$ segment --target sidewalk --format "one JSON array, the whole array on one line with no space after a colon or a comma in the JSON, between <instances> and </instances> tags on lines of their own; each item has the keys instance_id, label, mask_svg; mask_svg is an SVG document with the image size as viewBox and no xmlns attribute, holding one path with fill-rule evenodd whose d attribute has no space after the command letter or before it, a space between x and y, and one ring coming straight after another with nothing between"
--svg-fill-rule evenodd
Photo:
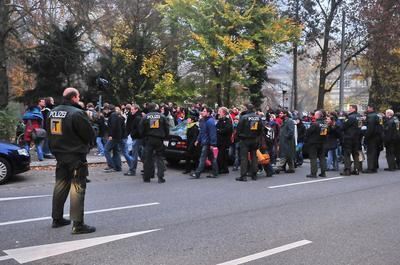
<instances>
[{"instance_id":1,"label":"sidewalk","mask_svg":"<svg viewBox=\"0 0 400 265\"><path fill-rule=\"evenodd\" d=\"M56 160L54 159L45 159L42 161L38 161L37 157L36 152L31 152L31 164L30 162L31 168L51 167L56 166ZM92 153L88 154L87 159L89 165L98 164L105 164L106 160L104 156L96 156L94 153L90 152ZM122 162L126 162L125 158L121 155L121 160Z\"/></svg>"}]
</instances>

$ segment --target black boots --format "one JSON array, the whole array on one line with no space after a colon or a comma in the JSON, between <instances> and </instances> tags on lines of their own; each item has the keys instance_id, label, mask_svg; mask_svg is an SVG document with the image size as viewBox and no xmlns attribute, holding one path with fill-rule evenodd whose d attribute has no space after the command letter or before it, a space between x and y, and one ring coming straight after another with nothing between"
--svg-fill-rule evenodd
<instances>
[{"instance_id":1,"label":"black boots","mask_svg":"<svg viewBox=\"0 0 400 265\"><path fill-rule=\"evenodd\" d=\"M67 219L63 218L61 219L53 219L52 226L52 228L58 228L63 226L70 225L71 223L71 221Z\"/></svg>"},{"instance_id":2,"label":"black boots","mask_svg":"<svg viewBox=\"0 0 400 265\"><path fill-rule=\"evenodd\" d=\"M83 234L92 233L96 231L96 228L92 226L87 225L82 222L75 222L73 223L72 232L70 233L75 234Z\"/></svg>"},{"instance_id":3,"label":"black boots","mask_svg":"<svg viewBox=\"0 0 400 265\"><path fill-rule=\"evenodd\" d=\"M310 174L305 176L308 178L317 178L317 176L315 175Z\"/></svg>"}]
</instances>

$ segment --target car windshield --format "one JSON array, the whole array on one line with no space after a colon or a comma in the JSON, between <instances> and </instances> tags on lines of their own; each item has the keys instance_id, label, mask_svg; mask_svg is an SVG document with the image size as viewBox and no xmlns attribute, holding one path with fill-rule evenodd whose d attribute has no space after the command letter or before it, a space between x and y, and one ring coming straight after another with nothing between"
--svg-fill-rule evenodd
<instances>
[{"instance_id":1,"label":"car windshield","mask_svg":"<svg viewBox=\"0 0 400 265\"><path fill-rule=\"evenodd\" d=\"M188 120L185 120L181 122L181 123L174 127L170 128L170 134L173 135L179 135L182 139L186 139L187 121Z\"/></svg>"}]
</instances>

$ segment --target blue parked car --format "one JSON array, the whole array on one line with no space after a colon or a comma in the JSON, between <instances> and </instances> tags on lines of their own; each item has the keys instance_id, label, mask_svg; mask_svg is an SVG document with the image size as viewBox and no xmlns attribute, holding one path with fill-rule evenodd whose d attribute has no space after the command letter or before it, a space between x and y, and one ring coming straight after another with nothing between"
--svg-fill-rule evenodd
<instances>
[{"instance_id":1,"label":"blue parked car","mask_svg":"<svg viewBox=\"0 0 400 265\"><path fill-rule=\"evenodd\" d=\"M23 148L19 146L2 141L0 141L0 185L5 183L13 176L20 173L28 171L30 168L30 156L28 152Z\"/></svg>"}]
</instances>

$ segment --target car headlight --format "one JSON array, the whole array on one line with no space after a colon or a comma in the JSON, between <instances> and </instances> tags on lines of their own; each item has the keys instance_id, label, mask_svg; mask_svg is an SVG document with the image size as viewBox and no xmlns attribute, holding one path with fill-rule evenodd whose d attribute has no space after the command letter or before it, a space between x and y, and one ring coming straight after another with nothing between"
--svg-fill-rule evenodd
<instances>
[{"instance_id":1,"label":"car headlight","mask_svg":"<svg viewBox=\"0 0 400 265\"><path fill-rule=\"evenodd\" d=\"M18 149L17 151L19 155L28 156L29 156L29 154L26 149Z\"/></svg>"}]
</instances>

